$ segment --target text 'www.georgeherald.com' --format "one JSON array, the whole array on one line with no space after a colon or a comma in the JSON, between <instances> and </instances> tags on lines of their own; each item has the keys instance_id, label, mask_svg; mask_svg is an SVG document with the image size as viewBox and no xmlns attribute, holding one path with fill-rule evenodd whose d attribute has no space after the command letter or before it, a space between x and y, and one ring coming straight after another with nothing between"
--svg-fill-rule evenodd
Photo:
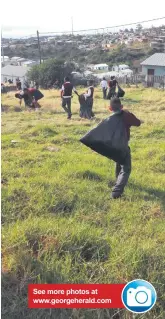
<instances>
[{"instance_id":1,"label":"text 'www.georgeherald.com'","mask_svg":"<svg viewBox=\"0 0 165 319\"><path fill-rule=\"evenodd\" d=\"M111 299L100 299L92 298L80 299L74 298L72 299L33 299L33 303L36 304L43 304L58 305L63 304L67 305L76 304L93 304L97 303L100 304L104 304L106 303L111 304Z\"/></svg>"},{"instance_id":2,"label":"text 'www.georgeherald.com'","mask_svg":"<svg viewBox=\"0 0 165 319\"><path fill-rule=\"evenodd\" d=\"M121 298L121 293L124 286L123 284L76 284L40 284L36 285L30 284L28 288L28 302L29 308L124 308Z\"/></svg>"}]
</instances>

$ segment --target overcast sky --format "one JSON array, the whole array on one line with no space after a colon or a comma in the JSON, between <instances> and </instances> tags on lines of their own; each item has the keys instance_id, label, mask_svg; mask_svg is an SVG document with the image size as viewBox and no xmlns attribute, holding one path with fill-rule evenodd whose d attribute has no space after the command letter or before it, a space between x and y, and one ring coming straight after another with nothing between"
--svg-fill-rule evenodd
<instances>
[{"instance_id":1,"label":"overcast sky","mask_svg":"<svg viewBox=\"0 0 165 319\"><path fill-rule=\"evenodd\" d=\"M45 0L42 5L40 1L30 0L26 1L18 0L7 2L3 1L1 5L2 6L1 13L1 22L3 37L12 36L24 36L35 34L37 29L41 32L56 31L66 31L71 30L71 17L73 17L73 24L74 30L93 28L105 27L122 24L157 18L165 16L165 0L157 0L152 2L148 0L117 0L113 2L109 0L98 1L86 0L81 1L65 0L60 1L54 0ZM156 23L158 25L165 24L165 19ZM7 8L7 4L9 4L9 8Z\"/></svg>"}]
</instances>

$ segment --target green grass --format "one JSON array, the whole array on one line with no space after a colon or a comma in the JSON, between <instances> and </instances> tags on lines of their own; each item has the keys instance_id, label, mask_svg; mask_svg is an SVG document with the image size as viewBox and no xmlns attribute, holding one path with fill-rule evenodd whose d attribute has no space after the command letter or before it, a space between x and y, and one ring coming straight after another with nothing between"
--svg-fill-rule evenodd
<instances>
[{"instance_id":1,"label":"green grass","mask_svg":"<svg viewBox=\"0 0 165 319\"><path fill-rule=\"evenodd\" d=\"M96 89L94 108L96 115L96 121L80 120L78 114L79 107L76 95L72 100L73 120L67 121L61 106L57 91L44 91L45 97L42 109L38 112L29 112L24 110L24 105L20 108L14 94L10 93L2 97L2 221L3 226L2 239L2 300L3 306L2 317L6 319L45 319L49 318L64 319L104 319L108 318L119 319L132 319L132 315L126 310L82 309L32 310L27 308L27 283L123 283L138 278L150 281L156 288L158 295L158 300L155 307L148 313L134 318L165 319L165 189L165 93L154 89L131 88L126 90L126 96L123 102L124 106L146 122L141 127L132 129L131 139L132 161L132 173L123 198L116 201L110 200L110 192L115 180L114 171L114 163L90 150L79 142L79 138L109 114L107 101L102 101L100 89Z\"/></svg>"}]
</instances>

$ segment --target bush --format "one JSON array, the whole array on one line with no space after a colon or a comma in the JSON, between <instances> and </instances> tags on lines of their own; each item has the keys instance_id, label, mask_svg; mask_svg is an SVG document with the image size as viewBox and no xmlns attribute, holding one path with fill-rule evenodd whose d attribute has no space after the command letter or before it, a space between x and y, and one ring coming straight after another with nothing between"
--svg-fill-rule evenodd
<instances>
[{"instance_id":1,"label":"bush","mask_svg":"<svg viewBox=\"0 0 165 319\"><path fill-rule=\"evenodd\" d=\"M74 69L74 65L71 63L66 63L62 60L50 59L39 65L34 66L28 73L28 77L29 81L36 81L40 83L38 84L44 88L46 88L54 84L54 82L58 79L60 83L62 83L64 79L65 76L70 76L71 73Z\"/></svg>"}]
</instances>

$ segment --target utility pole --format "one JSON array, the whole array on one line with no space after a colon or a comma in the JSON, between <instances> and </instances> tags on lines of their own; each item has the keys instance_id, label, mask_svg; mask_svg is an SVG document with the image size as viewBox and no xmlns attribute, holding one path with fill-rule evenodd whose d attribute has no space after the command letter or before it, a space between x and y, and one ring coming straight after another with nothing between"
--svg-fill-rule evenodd
<instances>
[{"instance_id":1,"label":"utility pole","mask_svg":"<svg viewBox=\"0 0 165 319\"><path fill-rule=\"evenodd\" d=\"M73 17L71 17L72 27L72 36L73 34Z\"/></svg>"},{"instance_id":2,"label":"utility pole","mask_svg":"<svg viewBox=\"0 0 165 319\"><path fill-rule=\"evenodd\" d=\"M40 43L39 32L37 29L37 33L38 45L39 55L40 63L41 65L41 52Z\"/></svg>"},{"instance_id":3,"label":"utility pole","mask_svg":"<svg viewBox=\"0 0 165 319\"><path fill-rule=\"evenodd\" d=\"M4 54L3 41L2 30L1 32L1 46L2 52L3 62L4 64Z\"/></svg>"}]
</instances>

